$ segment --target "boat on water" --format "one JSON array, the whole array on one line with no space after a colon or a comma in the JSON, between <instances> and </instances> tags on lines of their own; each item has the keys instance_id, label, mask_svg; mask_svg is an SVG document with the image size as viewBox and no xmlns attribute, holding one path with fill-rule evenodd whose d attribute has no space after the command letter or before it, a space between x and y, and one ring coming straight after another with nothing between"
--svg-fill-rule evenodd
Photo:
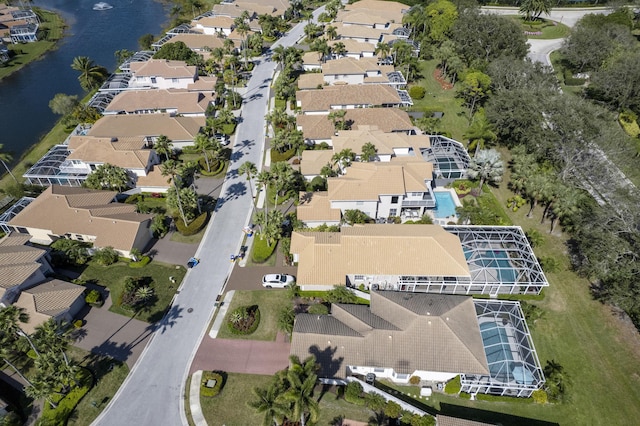
<instances>
[{"instance_id":1,"label":"boat on water","mask_svg":"<svg viewBox=\"0 0 640 426\"><path fill-rule=\"evenodd\" d=\"M93 10L108 10L113 8L113 6L108 3L104 2L100 2L95 4L94 3Z\"/></svg>"}]
</instances>

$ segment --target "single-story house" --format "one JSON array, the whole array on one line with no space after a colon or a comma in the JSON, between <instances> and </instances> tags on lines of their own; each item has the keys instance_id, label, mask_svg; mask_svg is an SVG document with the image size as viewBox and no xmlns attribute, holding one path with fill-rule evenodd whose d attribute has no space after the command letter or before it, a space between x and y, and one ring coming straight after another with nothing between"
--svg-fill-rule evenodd
<instances>
[{"instance_id":1,"label":"single-story house","mask_svg":"<svg viewBox=\"0 0 640 426\"><path fill-rule=\"evenodd\" d=\"M328 115L332 110L377 107L399 107L403 103L397 90L389 85L375 84L369 84L365 85L328 86L321 89L298 91L296 93L296 101L297 107L301 109L301 114L308 115Z\"/></svg>"},{"instance_id":2,"label":"single-story house","mask_svg":"<svg viewBox=\"0 0 640 426\"><path fill-rule=\"evenodd\" d=\"M215 103L216 97L212 92L199 92L176 89L151 89L147 90L124 91L116 95L103 112L103 115L130 114L147 114L166 113L172 116L178 115L187 117L192 116L199 116L204 117L209 107Z\"/></svg>"}]
</instances>

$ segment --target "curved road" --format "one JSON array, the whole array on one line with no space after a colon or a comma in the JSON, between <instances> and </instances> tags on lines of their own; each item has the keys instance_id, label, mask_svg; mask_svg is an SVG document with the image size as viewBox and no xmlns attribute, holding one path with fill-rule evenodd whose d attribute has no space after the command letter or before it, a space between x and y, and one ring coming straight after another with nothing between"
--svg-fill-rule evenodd
<instances>
[{"instance_id":1,"label":"curved road","mask_svg":"<svg viewBox=\"0 0 640 426\"><path fill-rule=\"evenodd\" d=\"M248 84L241 116L244 120L238 125L231 161L214 216L209 225L196 255L203 261L194 268L189 270L166 316L157 324L152 339L117 393L93 424L114 426L133 425L187 425L184 406L185 383L191 362L213 316L215 298L220 294L233 267L229 260L230 254L239 252L243 236L242 228L248 223L252 209L252 197L245 177L238 174L237 169L244 161L250 161L258 165L262 164L265 131L264 122L271 80L276 65L267 57L259 61ZM293 45L303 35L304 21L293 29L276 43L288 46ZM315 19L323 11L324 7L313 12Z\"/></svg>"}]
</instances>

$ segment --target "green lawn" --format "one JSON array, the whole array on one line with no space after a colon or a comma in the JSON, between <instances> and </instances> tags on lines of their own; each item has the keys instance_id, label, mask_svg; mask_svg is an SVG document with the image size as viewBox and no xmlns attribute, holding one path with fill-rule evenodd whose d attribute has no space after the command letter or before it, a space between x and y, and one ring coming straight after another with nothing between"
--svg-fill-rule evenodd
<instances>
[{"instance_id":1,"label":"green lawn","mask_svg":"<svg viewBox=\"0 0 640 426\"><path fill-rule=\"evenodd\" d=\"M414 104L408 111L425 111L429 116L431 112L440 111L444 113L441 123L441 131L450 133L452 138L459 141L463 141L463 135L469 126L467 109L462 106L462 101L455 97L456 92L455 88L445 90L433 76L435 70L438 63L437 59L436 60L420 61L420 74L422 77L416 84L423 86L426 90L424 98L420 100L414 100Z\"/></svg>"},{"instance_id":2,"label":"green lawn","mask_svg":"<svg viewBox=\"0 0 640 426\"><path fill-rule=\"evenodd\" d=\"M102 412L123 382L129 371L127 364L104 356L93 354L75 347L72 347L69 351L69 356L91 371L94 377L94 385L79 403L69 417L68 426L74 426L89 425Z\"/></svg>"},{"instance_id":3,"label":"green lawn","mask_svg":"<svg viewBox=\"0 0 640 426\"><path fill-rule=\"evenodd\" d=\"M267 387L273 378L269 376L229 373L226 382L220 394L213 398L200 397L202 412L210 425L242 426L262 424L263 416L253 409L247 406L247 402L253 399L252 389L256 387ZM329 425L333 419L340 415L344 415L348 419L366 422L373 413L366 408L348 403L342 399L337 399L335 394L327 391L320 400L320 416L316 425ZM316 387L315 396L320 397L322 387Z\"/></svg>"},{"instance_id":4,"label":"green lawn","mask_svg":"<svg viewBox=\"0 0 640 426\"><path fill-rule=\"evenodd\" d=\"M13 73L18 71L29 63L35 61L49 51L55 48L57 41L62 37L65 25L61 17L54 13L37 8L33 8L41 17L42 21L40 28L39 41L33 43L15 44L11 44L7 47L17 53L16 56L11 60L7 66L0 66L0 80Z\"/></svg>"},{"instance_id":5,"label":"green lawn","mask_svg":"<svg viewBox=\"0 0 640 426\"><path fill-rule=\"evenodd\" d=\"M236 291L228 310L227 316L236 308L240 306L247 306L258 305L260 310L261 318L260 323L255 332L249 335L235 335L228 331L226 324L226 317L217 338L230 338L251 340L274 341L278 332L277 323L277 316L281 309L287 306L291 306L292 302L287 296L287 291L282 289L267 289L269 290L247 291Z\"/></svg>"},{"instance_id":6,"label":"green lawn","mask_svg":"<svg viewBox=\"0 0 640 426\"><path fill-rule=\"evenodd\" d=\"M542 18L536 23L532 24L525 22L521 15L509 15L508 17L521 25L523 31L530 32L536 32L541 31L542 35L527 35L527 38L534 39L555 39L567 37L571 31L570 28L563 24Z\"/></svg>"},{"instance_id":7,"label":"green lawn","mask_svg":"<svg viewBox=\"0 0 640 426\"><path fill-rule=\"evenodd\" d=\"M169 265L153 261L142 268L130 268L127 263L121 261L116 264L105 267L98 265L94 262L90 262L82 273L80 279L86 282L92 281L98 284L109 288L114 305L109 309L113 312L128 316L135 314L116 305L122 291L125 277L151 277L155 294L154 303L146 309L136 314L137 319L151 323L155 322L161 319L168 307L177 289L186 273L186 269L182 266ZM171 275L175 278L175 284L168 279Z\"/></svg>"}]
</instances>

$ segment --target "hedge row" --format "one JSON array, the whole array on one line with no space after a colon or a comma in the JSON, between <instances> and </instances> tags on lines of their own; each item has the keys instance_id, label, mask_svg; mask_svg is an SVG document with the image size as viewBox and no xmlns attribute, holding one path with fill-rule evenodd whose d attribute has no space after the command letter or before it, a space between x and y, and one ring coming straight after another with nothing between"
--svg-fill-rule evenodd
<instances>
[{"instance_id":1,"label":"hedge row","mask_svg":"<svg viewBox=\"0 0 640 426\"><path fill-rule=\"evenodd\" d=\"M184 224L183 219L179 217L173 218L176 225L178 232L184 236L189 236L194 235L200 231L206 224L208 219L208 213L203 213L186 226Z\"/></svg>"},{"instance_id":2,"label":"hedge row","mask_svg":"<svg viewBox=\"0 0 640 426\"><path fill-rule=\"evenodd\" d=\"M142 268L148 264L151 260L149 256L143 256L140 261L134 262L129 262L129 264L128 264L130 268Z\"/></svg>"},{"instance_id":3,"label":"hedge row","mask_svg":"<svg viewBox=\"0 0 640 426\"><path fill-rule=\"evenodd\" d=\"M267 261L271 256L275 250L277 244L275 243L270 246L267 245L267 240L258 237L254 239L252 251L252 261L256 263L263 263Z\"/></svg>"},{"instance_id":4,"label":"hedge row","mask_svg":"<svg viewBox=\"0 0 640 426\"><path fill-rule=\"evenodd\" d=\"M284 161L287 161L292 158L295 154L295 150L294 149L290 149L284 152L280 152L279 150L275 149L271 149L270 156L271 154L271 161L272 163Z\"/></svg>"}]
</instances>

